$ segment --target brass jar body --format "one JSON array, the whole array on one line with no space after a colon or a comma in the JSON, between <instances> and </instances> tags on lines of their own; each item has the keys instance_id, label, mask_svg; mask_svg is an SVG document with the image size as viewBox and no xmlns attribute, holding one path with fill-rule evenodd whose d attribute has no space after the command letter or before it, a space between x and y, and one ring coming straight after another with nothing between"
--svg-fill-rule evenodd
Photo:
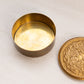
<instances>
[{"instance_id":1,"label":"brass jar body","mask_svg":"<svg viewBox=\"0 0 84 84\"><path fill-rule=\"evenodd\" d=\"M29 13L31 14L27 14L18 19L15 23L12 30L12 35L15 46L19 52L20 52L25 55L32 57L36 57L41 56L49 52L52 48L54 44L56 32L56 28L54 24L51 19L46 16L42 14L36 13Z\"/></svg>"}]
</instances>

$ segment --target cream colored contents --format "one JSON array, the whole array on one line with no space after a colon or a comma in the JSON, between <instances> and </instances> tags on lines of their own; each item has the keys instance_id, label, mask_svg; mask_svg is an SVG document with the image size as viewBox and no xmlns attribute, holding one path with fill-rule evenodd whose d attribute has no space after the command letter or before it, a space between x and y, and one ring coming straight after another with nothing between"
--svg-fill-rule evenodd
<instances>
[{"instance_id":1,"label":"cream colored contents","mask_svg":"<svg viewBox=\"0 0 84 84\"><path fill-rule=\"evenodd\" d=\"M46 25L44 23L36 22L30 22L32 23L28 23L21 26L18 30L15 35L15 38L14 39L16 44L22 48L28 50L32 51L39 50L40 50L46 47L51 44L51 43L54 39L54 34L52 30Z\"/></svg>"}]
</instances>

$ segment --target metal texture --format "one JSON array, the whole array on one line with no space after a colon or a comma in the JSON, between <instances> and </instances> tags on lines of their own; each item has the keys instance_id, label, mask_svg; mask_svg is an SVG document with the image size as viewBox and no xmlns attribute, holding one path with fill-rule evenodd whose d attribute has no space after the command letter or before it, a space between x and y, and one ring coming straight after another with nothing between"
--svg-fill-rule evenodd
<instances>
[{"instance_id":1,"label":"metal texture","mask_svg":"<svg viewBox=\"0 0 84 84\"><path fill-rule=\"evenodd\" d=\"M28 56L33 57L41 56L49 52L53 46L55 38L56 33L56 29L54 24L51 19L50 19L46 16L42 14L36 13L29 13L31 14L27 14L18 19L15 23L12 30L12 35L14 43L17 49L23 54Z\"/></svg>"},{"instance_id":2,"label":"metal texture","mask_svg":"<svg viewBox=\"0 0 84 84\"><path fill-rule=\"evenodd\" d=\"M61 48L59 52L59 57L58 55L59 62L63 70L69 74L71 76L77 79L84 80L84 37L77 37L69 40L65 43L64 44Z\"/></svg>"}]
</instances>

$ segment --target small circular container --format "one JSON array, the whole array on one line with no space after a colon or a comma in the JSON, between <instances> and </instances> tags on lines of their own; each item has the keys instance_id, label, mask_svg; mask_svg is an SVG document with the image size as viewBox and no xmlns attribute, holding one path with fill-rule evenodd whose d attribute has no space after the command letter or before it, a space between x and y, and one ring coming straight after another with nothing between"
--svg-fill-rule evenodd
<instances>
[{"instance_id":1,"label":"small circular container","mask_svg":"<svg viewBox=\"0 0 84 84\"><path fill-rule=\"evenodd\" d=\"M50 18L42 14L36 13L29 13L31 14L27 14L18 19L15 23L12 29L12 36L15 46L19 52L20 52L25 55L32 57L36 57L41 56L49 52L52 48L54 44L56 32L56 28L54 24Z\"/></svg>"}]
</instances>

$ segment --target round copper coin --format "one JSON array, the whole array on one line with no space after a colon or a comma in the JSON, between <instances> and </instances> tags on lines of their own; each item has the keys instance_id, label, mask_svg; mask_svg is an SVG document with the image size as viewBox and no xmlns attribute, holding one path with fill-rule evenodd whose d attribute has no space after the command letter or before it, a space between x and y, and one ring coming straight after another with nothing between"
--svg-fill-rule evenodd
<instances>
[{"instance_id":1,"label":"round copper coin","mask_svg":"<svg viewBox=\"0 0 84 84\"><path fill-rule=\"evenodd\" d=\"M77 37L72 39L71 39L64 43L64 44L61 48L59 52L59 56L58 56L60 64L63 70L69 74L69 75L78 79L84 80L84 37Z\"/></svg>"}]
</instances>

